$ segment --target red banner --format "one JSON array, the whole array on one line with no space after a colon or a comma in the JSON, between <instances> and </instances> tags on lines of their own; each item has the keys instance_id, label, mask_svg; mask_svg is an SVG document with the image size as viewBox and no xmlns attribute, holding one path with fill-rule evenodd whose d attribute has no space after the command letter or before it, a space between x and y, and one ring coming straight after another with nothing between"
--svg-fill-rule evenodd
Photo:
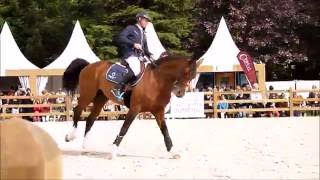
<instances>
[{"instance_id":1,"label":"red banner","mask_svg":"<svg viewBox=\"0 0 320 180\"><path fill-rule=\"evenodd\" d=\"M237 57L242 68L251 86L251 88L254 83L257 83L257 80L255 67L253 62L253 58L246 52L242 51L240 51L237 56Z\"/></svg>"}]
</instances>

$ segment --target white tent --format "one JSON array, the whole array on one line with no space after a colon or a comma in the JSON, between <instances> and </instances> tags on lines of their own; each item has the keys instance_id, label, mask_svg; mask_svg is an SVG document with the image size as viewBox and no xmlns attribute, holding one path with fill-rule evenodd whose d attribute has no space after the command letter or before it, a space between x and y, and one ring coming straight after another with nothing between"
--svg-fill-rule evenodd
<instances>
[{"instance_id":1,"label":"white tent","mask_svg":"<svg viewBox=\"0 0 320 180\"><path fill-rule=\"evenodd\" d=\"M220 21L218 29L213 41L206 53L201 57L203 61L201 65L208 66L212 66L214 71L232 71L233 69L233 65L238 65L239 63L237 57L238 52L239 54L239 50L234 42L223 17L222 17Z\"/></svg>"},{"instance_id":2,"label":"white tent","mask_svg":"<svg viewBox=\"0 0 320 180\"><path fill-rule=\"evenodd\" d=\"M89 45L81 28L79 21L76 22L76 23L70 39L68 45L60 56L50 64L43 69L66 69L71 62L75 59L77 58L81 58L86 60L90 63L91 63L95 62L100 60L99 59L92 50Z\"/></svg>"},{"instance_id":3,"label":"white tent","mask_svg":"<svg viewBox=\"0 0 320 180\"><path fill-rule=\"evenodd\" d=\"M159 39L152 23L148 23L148 24L145 30L146 31L146 35L148 47L149 51L153 54L155 59L158 59L163 52L166 52L165 48L164 48Z\"/></svg>"},{"instance_id":4,"label":"white tent","mask_svg":"<svg viewBox=\"0 0 320 180\"><path fill-rule=\"evenodd\" d=\"M7 23L5 22L3 26L3 27L0 38L0 76L5 76L7 75L6 71L9 70L32 70L39 69L38 67L33 64L23 55L15 41L13 36ZM19 76L19 80L22 87L26 89L30 87L29 82L29 77L27 76Z\"/></svg>"},{"instance_id":5,"label":"white tent","mask_svg":"<svg viewBox=\"0 0 320 180\"><path fill-rule=\"evenodd\" d=\"M23 55L15 41L7 23L6 22L4 23L0 38L0 76L6 76L6 70L12 70L27 69L25 70L34 69L39 69L38 67L33 64Z\"/></svg>"}]
</instances>

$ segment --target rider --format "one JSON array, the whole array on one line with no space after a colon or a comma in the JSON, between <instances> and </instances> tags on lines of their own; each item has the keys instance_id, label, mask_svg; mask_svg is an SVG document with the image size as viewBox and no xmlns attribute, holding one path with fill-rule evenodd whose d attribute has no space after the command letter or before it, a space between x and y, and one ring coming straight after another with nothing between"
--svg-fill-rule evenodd
<instances>
[{"instance_id":1,"label":"rider","mask_svg":"<svg viewBox=\"0 0 320 180\"><path fill-rule=\"evenodd\" d=\"M125 86L132 78L137 76L140 72L140 63L139 56L140 52L144 53L146 56L150 57L152 54L149 52L146 39L145 33L145 29L147 25L151 20L150 16L145 12L141 12L136 15L137 24L133 25L129 25L118 35L117 42L120 48L121 58L127 62L129 66L128 71L124 76L122 82L114 87L116 88L111 91L118 100L121 101L123 100L124 88Z\"/></svg>"}]
</instances>

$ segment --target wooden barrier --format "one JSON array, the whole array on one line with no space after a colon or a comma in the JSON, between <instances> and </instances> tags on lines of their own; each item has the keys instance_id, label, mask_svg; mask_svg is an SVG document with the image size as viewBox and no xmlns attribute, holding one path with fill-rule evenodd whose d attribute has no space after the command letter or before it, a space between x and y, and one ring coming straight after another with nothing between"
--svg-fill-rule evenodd
<instances>
[{"instance_id":1,"label":"wooden barrier","mask_svg":"<svg viewBox=\"0 0 320 180\"><path fill-rule=\"evenodd\" d=\"M203 103L209 104L214 108L210 109L205 109L205 113L212 113L214 118L218 118L218 113L225 112L233 112L231 113L240 112L247 112L251 113L256 112L263 112L284 111L288 111L290 116L294 116L294 111L319 111L320 114L320 97L314 98L294 98L293 93L309 92L313 92L320 93L320 89L304 90L295 90L289 89L288 91L284 90L266 91L266 94L273 93L289 93L289 99L269 99L265 98L260 100L225 100L225 102L229 104L256 103L260 103L265 104L269 102L271 103L282 102L288 103L288 107L284 108L275 107L273 108L248 108L226 109L219 109L217 108L219 101L218 97L222 95L233 95L241 93L246 94L259 93L263 93L260 91L240 91L236 92L236 91L221 92L217 91L209 92L205 92L205 95L211 95L213 100L207 100ZM311 107L307 106L301 107L295 107L294 103L299 103L308 102L317 102L319 107ZM262 95L263 98L263 94Z\"/></svg>"},{"instance_id":2,"label":"wooden barrier","mask_svg":"<svg viewBox=\"0 0 320 180\"><path fill-rule=\"evenodd\" d=\"M320 97L312 98L294 98L294 93L309 92L313 92L320 93L320 89L304 90L294 90L290 89L288 90L282 90L266 91L266 94L261 94L262 97L268 97L267 94L272 93L285 93L289 95L288 99L270 99L264 98L260 100L225 100L226 103L231 104L240 104L245 103L249 104L260 103L264 104L269 103L286 103L289 105L287 107L257 108L253 108L221 109L217 108L219 101L219 96L224 95L235 95L240 93L247 94L258 93L262 93L262 91L244 91L238 92L234 91L222 92L215 91L211 92L205 92L204 94L212 97L211 100L204 101L205 104L211 105L212 109L205 109L205 113L209 114L213 114L213 117L217 118L219 113L224 112L233 113L246 112L250 113L259 112L263 112L282 111L289 112L289 116L294 116L295 111L303 112L308 111L320 111ZM71 120L73 115L72 109L73 105L72 100L70 96L52 95L48 96L0 96L0 99L4 99L8 100L13 99L29 99L33 100L40 99L46 99L53 100L56 98L61 97L65 98L65 102L60 104L53 103L45 104L10 104L0 105L0 109L2 109L2 113L0 115L0 119L8 118L12 117L31 116L65 116L66 120ZM11 108L33 108L35 107L39 107L41 108L46 107L50 109L48 113L17 113L19 114L6 113L6 109ZM106 117L124 115L127 113L127 110L123 111L106 111L102 110L99 117ZM317 102L318 106L314 107L310 107L306 106L302 107L298 107L295 105L304 102ZM154 118L148 113L143 113L137 117L147 118L145 117ZM55 112L55 108L63 108L64 112ZM83 118L88 116L90 112L83 112L82 114Z\"/></svg>"},{"instance_id":3,"label":"wooden barrier","mask_svg":"<svg viewBox=\"0 0 320 180\"><path fill-rule=\"evenodd\" d=\"M65 102L63 103L57 104L56 102L52 103L44 104L8 104L0 105L0 109L2 109L2 113L0 115L0 119L3 119L15 117L32 116L30 117L37 116L65 116L66 120L71 120L73 115L73 108L72 101L70 96L62 95L50 95L48 96L0 96L0 100L4 99L8 101L14 99L29 99L33 100L40 99L40 100L47 99L51 100L50 99L55 101L56 98L61 97L65 98ZM36 112L28 113L22 113L20 112L16 114L12 113L7 113L6 110L12 108L35 108L33 107L44 108L49 108L49 112L42 112L34 113ZM127 111L106 111L102 110L99 116L100 117L114 116L123 115L127 113ZM87 117L90 113L91 112L83 112L81 117ZM55 108L64 108L63 112L57 112L56 113ZM89 107L93 105L92 102L89 106Z\"/></svg>"}]
</instances>

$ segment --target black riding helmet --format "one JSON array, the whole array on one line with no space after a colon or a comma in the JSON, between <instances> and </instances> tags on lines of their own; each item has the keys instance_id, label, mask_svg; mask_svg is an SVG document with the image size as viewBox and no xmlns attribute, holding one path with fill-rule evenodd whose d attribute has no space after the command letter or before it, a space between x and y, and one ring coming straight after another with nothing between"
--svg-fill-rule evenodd
<instances>
[{"instance_id":1,"label":"black riding helmet","mask_svg":"<svg viewBox=\"0 0 320 180\"><path fill-rule=\"evenodd\" d=\"M136 15L136 19L138 19L140 17L147 19L150 23L152 19L151 18L146 12L141 12Z\"/></svg>"}]
</instances>

